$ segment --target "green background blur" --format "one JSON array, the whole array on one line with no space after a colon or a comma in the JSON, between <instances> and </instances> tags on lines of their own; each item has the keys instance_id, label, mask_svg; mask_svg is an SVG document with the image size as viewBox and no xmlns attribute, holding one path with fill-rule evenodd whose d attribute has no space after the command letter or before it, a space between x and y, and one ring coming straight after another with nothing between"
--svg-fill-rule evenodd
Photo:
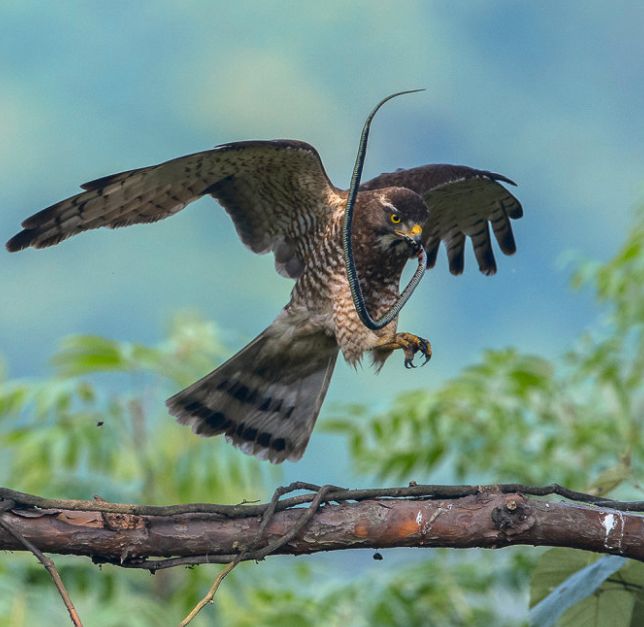
<instances>
[{"instance_id":1,"label":"green background blur","mask_svg":"<svg viewBox=\"0 0 644 627\"><path fill-rule=\"evenodd\" d=\"M366 368L355 373L343 364L337 368L323 416L339 401L385 403L400 390L432 386L477 357L483 347L513 345L545 355L553 355L594 316L592 301L569 293L563 264L570 254L602 260L614 253L627 231L631 208L641 196L644 84L641 78L644 62L644 8L635 3L485 2L13 2L0 6L0 232L6 241L26 216L77 191L78 184L109 173L150 164L229 141L294 137L315 144L334 183L347 186L363 118L377 100L395 90L424 87L429 91L389 103L374 124L364 179L381 172L431 162L453 162L495 170L516 180L526 216L516 226L517 256L500 260L497 277L479 276L469 249L464 277L449 276L443 254L401 316L401 328L431 338L436 355L428 367L409 372L393 357L378 377ZM145 342L158 341L169 318L179 309L194 309L218 322L231 349L239 347L268 325L288 299L291 282L276 275L271 258L254 256L239 243L228 217L211 199L204 199L167 221L120 230L90 232L47 250L0 254L0 348L14 377L46 373L46 359L61 335L89 333ZM336 480L337 462L324 474L329 439L317 436L296 473L299 478Z\"/></svg>"}]
</instances>

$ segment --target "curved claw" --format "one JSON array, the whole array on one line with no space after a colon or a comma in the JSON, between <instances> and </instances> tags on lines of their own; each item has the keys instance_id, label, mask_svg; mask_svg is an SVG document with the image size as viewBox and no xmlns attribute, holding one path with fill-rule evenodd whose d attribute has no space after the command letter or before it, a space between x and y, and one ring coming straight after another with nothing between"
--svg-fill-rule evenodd
<instances>
[{"instance_id":1,"label":"curved claw","mask_svg":"<svg viewBox=\"0 0 644 627\"><path fill-rule=\"evenodd\" d=\"M419 351L423 355L425 359L421 365L421 367L426 365L430 360L432 356L431 346L430 348L428 341L427 341L419 337L420 341Z\"/></svg>"},{"instance_id":2,"label":"curved claw","mask_svg":"<svg viewBox=\"0 0 644 627\"><path fill-rule=\"evenodd\" d=\"M378 346L377 348L389 352L398 349L402 349L404 353L404 364L405 368L409 369L418 367L413 362L417 353L421 353L425 359L421 365L422 366L426 365L430 359L432 354L432 350L430 342L425 339L410 333L397 333L394 338Z\"/></svg>"},{"instance_id":3,"label":"curved claw","mask_svg":"<svg viewBox=\"0 0 644 627\"><path fill-rule=\"evenodd\" d=\"M409 334L406 334L406 338L409 343L405 348L405 357L404 364L406 368L416 368L416 366L413 362L415 355L419 352L425 358L421 366L421 367L427 364L431 358L432 354L431 346L429 342L423 338Z\"/></svg>"}]
</instances>

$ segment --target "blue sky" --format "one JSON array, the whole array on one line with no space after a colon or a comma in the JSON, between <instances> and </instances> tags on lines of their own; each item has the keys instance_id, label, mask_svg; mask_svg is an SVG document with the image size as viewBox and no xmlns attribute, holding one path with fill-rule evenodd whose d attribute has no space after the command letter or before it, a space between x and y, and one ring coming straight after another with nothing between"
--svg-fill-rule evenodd
<instances>
[{"instance_id":1,"label":"blue sky","mask_svg":"<svg viewBox=\"0 0 644 627\"><path fill-rule=\"evenodd\" d=\"M431 162L461 163L502 172L517 182L526 217L514 225L519 253L499 260L499 273L491 279L478 274L468 250L465 276L453 278L442 255L402 314L400 328L431 338L436 355L427 368L407 372L395 355L378 377L365 368L356 373L344 365L338 367L324 412L343 402L368 401L381 407L406 388L432 387L477 358L483 348L512 345L548 356L560 354L598 313L590 296L571 294L561 260L570 253L599 260L609 259L626 236L633 207L643 198L644 6L633 2L297 2L14 2L0 7L0 239L7 240L26 216L77 191L78 184L109 173L154 163L230 141L284 137L307 140L318 148L331 179L339 186L347 186L364 117L379 98L396 90L424 87L429 91L389 103L374 124L365 175ZM227 216L208 198L163 223L87 233L50 249L12 254L0 251L0 350L13 376L40 376L48 373L47 360L59 338L72 333L94 333L131 341L156 342L174 311L193 308L219 323L231 348L235 350L269 324L289 298L290 282L274 274L272 258L254 256L241 245ZM288 473L313 479L334 440L314 436L307 462Z\"/></svg>"}]
</instances>

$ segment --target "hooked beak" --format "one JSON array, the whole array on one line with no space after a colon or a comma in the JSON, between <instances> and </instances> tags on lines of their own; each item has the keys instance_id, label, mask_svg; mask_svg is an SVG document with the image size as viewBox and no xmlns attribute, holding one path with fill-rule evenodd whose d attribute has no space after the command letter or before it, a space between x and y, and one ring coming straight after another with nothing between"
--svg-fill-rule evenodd
<instances>
[{"instance_id":1,"label":"hooked beak","mask_svg":"<svg viewBox=\"0 0 644 627\"><path fill-rule=\"evenodd\" d=\"M408 231L398 230L395 231L396 235L402 238L405 242L409 244L412 249L416 252L420 248L422 244L422 227L418 224L414 224Z\"/></svg>"}]
</instances>

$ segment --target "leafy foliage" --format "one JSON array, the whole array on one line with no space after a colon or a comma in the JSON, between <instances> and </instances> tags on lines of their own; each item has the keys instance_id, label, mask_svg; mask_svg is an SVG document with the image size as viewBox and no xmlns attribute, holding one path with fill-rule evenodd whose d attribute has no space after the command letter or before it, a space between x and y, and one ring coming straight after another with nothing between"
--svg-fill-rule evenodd
<instances>
[{"instance_id":1,"label":"leafy foliage","mask_svg":"<svg viewBox=\"0 0 644 627\"><path fill-rule=\"evenodd\" d=\"M585 264L573 276L573 285L593 289L604 310L603 318L560 359L547 359L512 348L485 351L481 360L435 391L419 391L399 397L387 413L370 417L367 407L349 406L344 418L326 422L327 429L347 438L357 471L391 480L560 482L576 488L640 497L636 479L643 469L644 367L644 212L640 212L626 244L608 265ZM108 499L156 503L199 501L235 502L240 497L265 496L266 472L272 472L217 440L202 441L171 422L160 408L164 397L209 370L226 355L213 325L185 315L173 324L167 340L155 348L84 335L65 339L53 359L54 377L44 380L8 380L0 367L0 471L7 485L22 490L69 497L97 494ZM260 565L241 564L219 590L215 605L194 622L208 625L213 616L226 625L516 625L525 617L530 575L533 606L597 559L579 551L546 551L535 569L538 551L514 548L498 553L433 551L414 565L373 567L367 575L355 577L352 557L342 556L348 573L313 574L323 557L302 562L276 557ZM150 575L106 566L100 570L79 558L56 558L60 571L82 616L90 616L92 625L151 625L175 623L197 602L209 585L213 569L199 568ZM62 624L68 619L45 572L30 556L17 554L0 561L0 613L11 625ZM644 568L630 562L606 578L592 595L566 610L559 625L638 625L644 620Z\"/></svg>"},{"instance_id":2,"label":"leafy foliage","mask_svg":"<svg viewBox=\"0 0 644 627\"><path fill-rule=\"evenodd\" d=\"M154 348L88 336L77 336L65 339L53 359L55 377L42 381L10 381L0 384L0 440L7 452L8 469L7 480L27 491L64 491L69 497L85 495L91 489L105 498L142 499L148 502L181 502L200 498L235 499L239 490L257 496L260 474L258 462L238 456L219 440L207 441L193 437L184 429L174 424L163 411L151 412L150 407L163 408L162 399L172 391L201 375L224 355L212 324L185 317L173 324L168 341ZM86 376L103 371L122 373L123 379L100 388Z\"/></svg>"},{"instance_id":3,"label":"leafy foliage","mask_svg":"<svg viewBox=\"0 0 644 627\"><path fill-rule=\"evenodd\" d=\"M591 285L606 311L598 326L584 336L564 358L553 361L512 348L485 351L480 362L469 367L435 391L420 391L399 396L391 409L366 421L351 416L326 423L327 430L347 436L358 470L385 479L431 481L427 478L445 475L469 482L512 481L535 483L556 481L577 489L592 489L603 494L644 471L644 441L639 437L644 416L644 217L642 210L624 248L606 265L587 264L573 276L574 286ZM367 412L354 408L354 415Z\"/></svg>"},{"instance_id":4,"label":"leafy foliage","mask_svg":"<svg viewBox=\"0 0 644 627\"><path fill-rule=\"evenodd\" d=\"M264 493L262 472L257 460L239 455L220 439L205 441L172 422L162 409L164 397L204 373L225 355L213 325L184 314L173 323L167 341L154 348L96 337L78 336L65 339L53 359L55 376L41 381L0 381L0 466L6 485L46 495L85 498L95 493L109 500L154 503L175 503L201 501L236 502L241 492L246 498L258 498ZM105 566L100 573L90 563L70 558L57 558L57 562L81 615L91 616L94 625L148 625L179 621L208 585L208 569L159 573L155 576ZM24 555L0 562L0 597L0 616L11 616L11 626L42 624L46 615L57 624L65 624L68 619L45 570L29 556ZM109 378L99 373L112 372Z\"/></svg>"},{"instance_id":5,"label":"leafy foliage","mask_svg":"<svg viewBox=\"0 0 644 627\"><path fill-rule=\"evenodd\" d=\"M556 623L562 627L573 627L580 625L599 627L606 625L613 627L635 627L642 624L644 613L644 564L614 556L599 557L595 554L567 549L550 549L543 554L536 567L531 584L531 623L545 627Z\"/></svg>"},{"instance_id":6,"label":"leafy foliage","mask_svg":"<svg viewBox=\"0 0 644 627\"><path fill-rule=\"evenodd\" d=\"M308 627L318 625L387 626L499 625L516 625L516 620L509 612L499 611L497 600L489 594L496 587L514 595L518 592L521 578L516 576L517 571L524 570L525 564L519 554L505 556L500 560L489 554L471 560L455 559L447 550L440 550L418 564L390 569L386 563L357 580L346 575L321 587L309 588L307 595L293 594L293 582L267 581L265 577L251 585L239 588L238 594L219 601L226 624L246 626L257 625L288 625ZM311 583L311 575L305 569L297 573L302 582Z\"/></svg>"},{"instance_id":7,"label":"leafy foliage","mask_svg":"<svg viewBox=\"0 0 644 627\"><path fill-rule=\"evenodd\" d=\"M637 480L644 470L644 441L641 436L644 418L644 210L640 210L628 240L615 257L605 265L586 263L573 276L573 287L591 287L604 308L602 318L560 359L550 360L512 348L485 351L480 362L467 368L434 392L422 391L402 394L388 411L366 420L366 409L353 406L351 415L327 423L327 429L347 436L356 467L360 472L379 475L382 479L409 480L438 483L446 478L478 483L493 482L558 483L599 494L614 493L622 498L641 498L641 488ZM644 567L629 562L616 573L610 575L592 596L566 610L559 625L638 625L644 618L644 599L640 580ZM546 553L532 580L533 604L597 558L581 552L559 550ZM548 579L545 574L555 561L560 567L554 579ZM490 581L490 589L499 583Z\"/></svg>"}]
</instances>

